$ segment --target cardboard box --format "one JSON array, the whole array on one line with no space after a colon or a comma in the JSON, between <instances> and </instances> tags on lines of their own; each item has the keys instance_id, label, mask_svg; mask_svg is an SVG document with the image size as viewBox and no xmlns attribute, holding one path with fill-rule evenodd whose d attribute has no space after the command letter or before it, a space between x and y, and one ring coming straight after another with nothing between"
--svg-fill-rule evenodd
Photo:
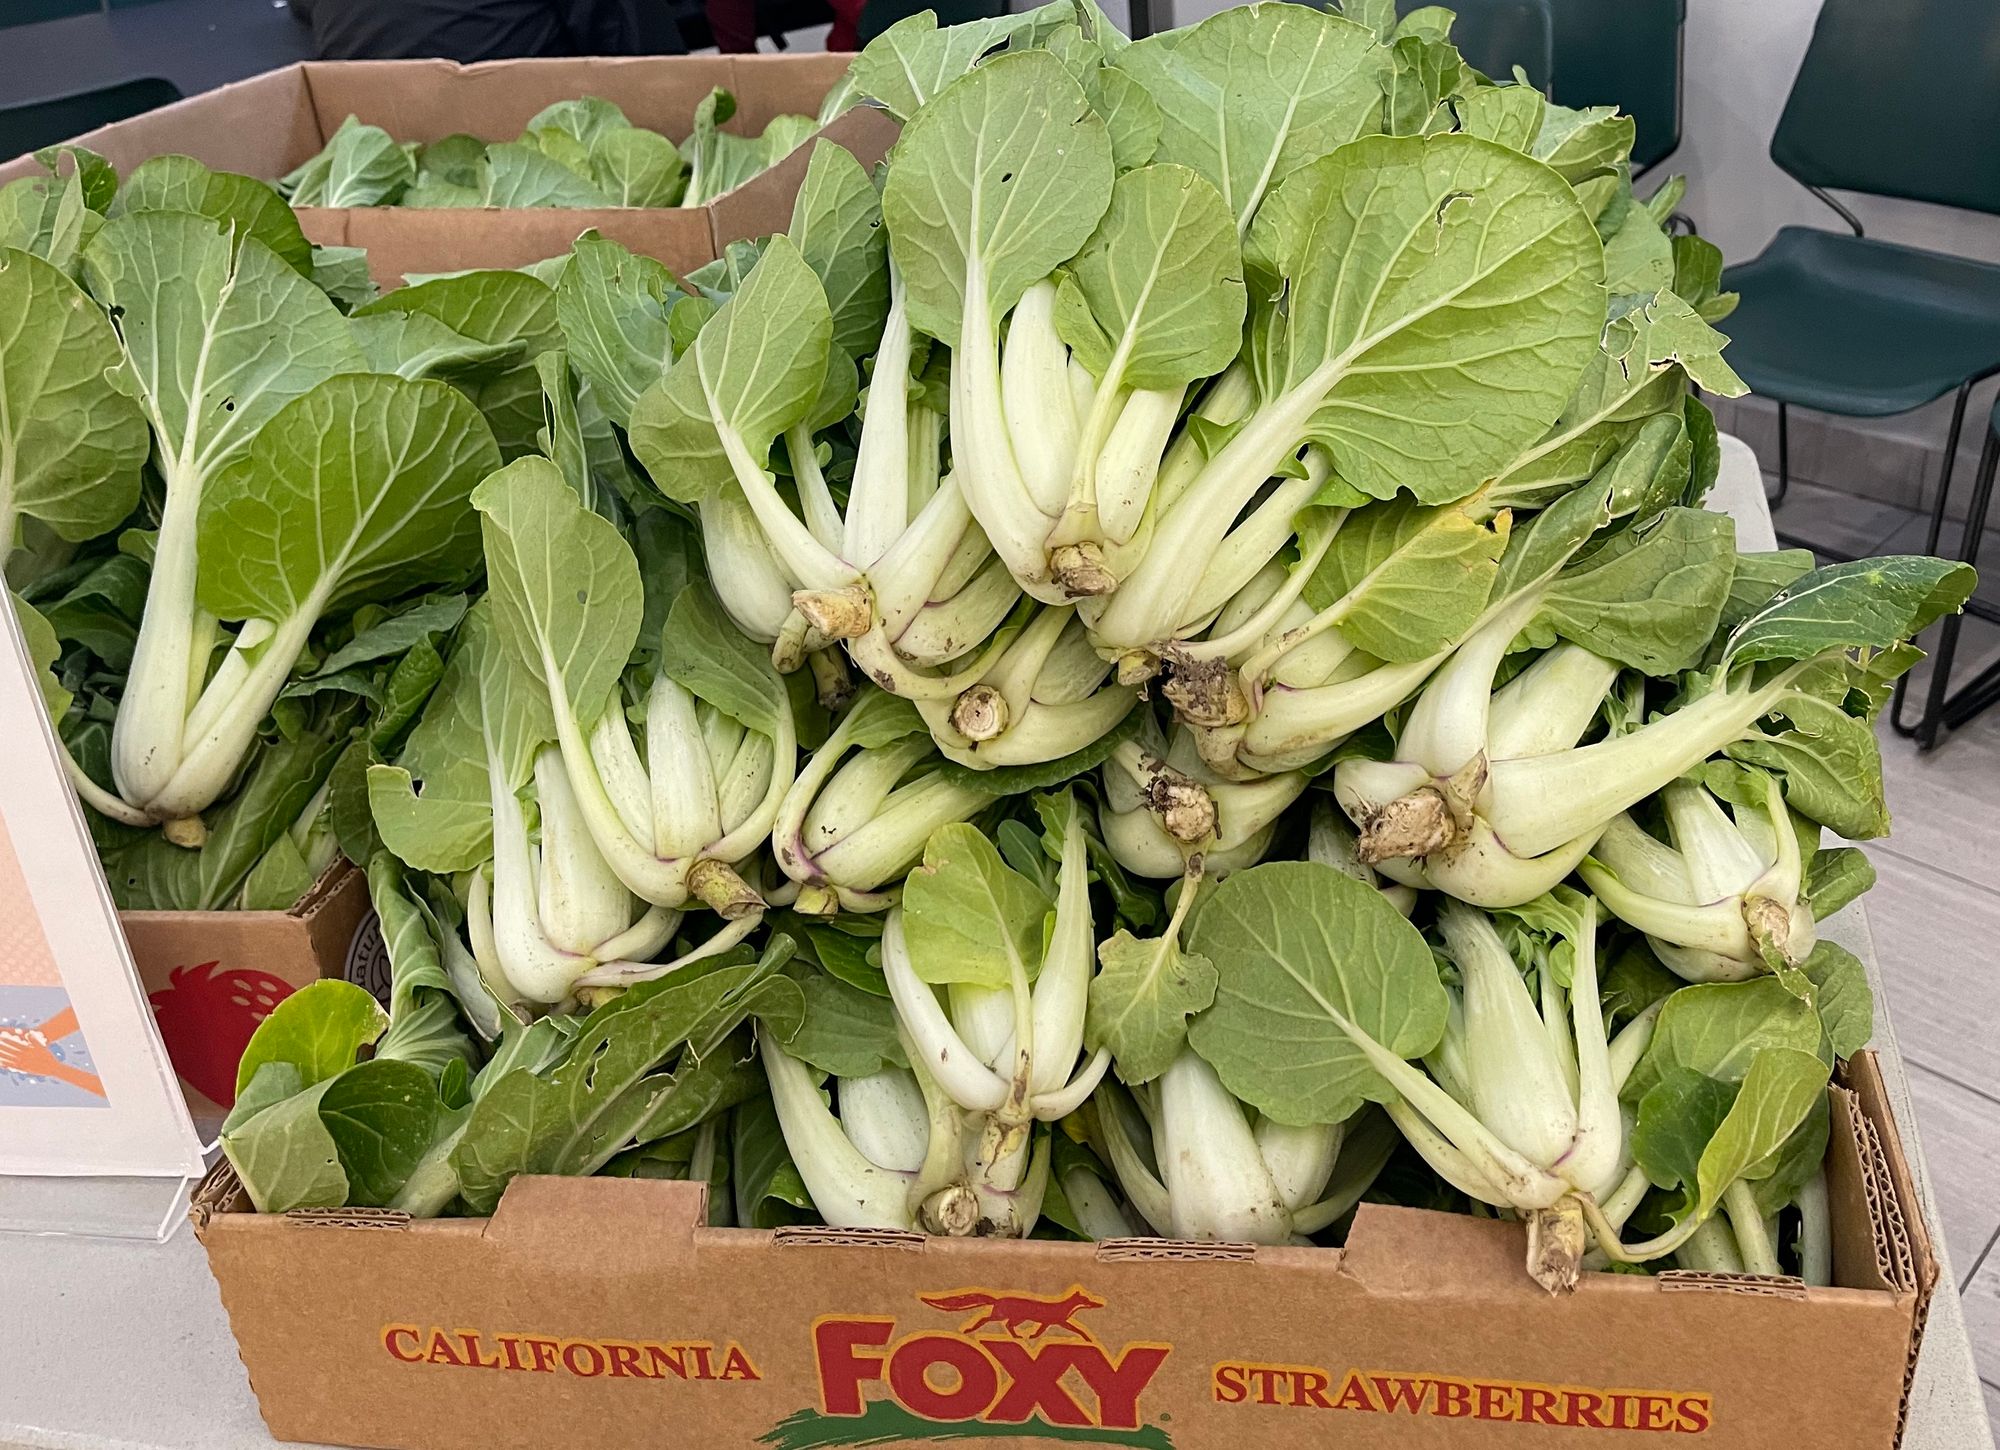
<instances>
[{"instance_id":1,"label":"cardboard box","mask_svg":"<svg viewBox=\"0 0 2000 1450\"><path fill-rule=\"evenodd\" d=\"M210 167L273 180L317 153L350 113L404 141L433 141L460 131L491 141L516 139L530 117L552 102L591 95L617 103L633 122L679 141L689 133L696 104L718 85L734 93L739 108L725 129L754 135L781 112L812 114L849 65L849 55L814 54L503 60L465 65L443 60L304 62L220 88L77 137L75 142L107 156L123 175L151 156L184 152ZM777 166L705 207L677 209L524 209L300 208L305 235L319 244L366 246L377 283L391 288L407 273L517 267L564 252L582 231L593 229L684 274L716 257L727 243L784 229L809 156L809 143ZM897 135L894 123L882 112L857 109L819 133L842 144L872 169ZM0 183L44 173L29 155L0 166Z\"/></svg>"},{"instance_id":2,"label":"cardboard box","mask_svg":"<svg viewBox=\"0 0 2000 1450\"><path fill-rule=\"evenodd\" d=\"M237 1063L253 1029L283 997L323 977L346 977L387 997L387 964L371 908L365 875L341 860L289 911L140 911L120 913L128 944L198 1127L211 1137L233 1102Z\"/></svg>"},{"instance_id":3,"label":"cardboard box","mask_svg":"<svg viewBox=\"0 0 2000 1450\"><path fill-rule=\"evenodd\" d=\"M225 1164L198 1193L193 1214L267 1423L278 1438L421 1450L503 1450L587 1441L595 1447L816 1447L941 1441L1078 1442L1176 1450L1453 1446L1557 1447L1689 1443L1731 1450L1887 1450L1895 1444L1935 1267L1874 1062L1864 1053L1836 1089L1830 1167L1838 1287L1710 1274L1588 1275L1576 1295L1554 1300L1527 1279L1520 1226L1426 1211L1363 1206L1344 1250L1124 1241L1081 1244L934 1239L886 1231L707 1229L702 1185L630 1179L518 1178L490 1220L411 1222L385 1211L330 1210L256 1216Z\"/></svg>"}]
</instances>

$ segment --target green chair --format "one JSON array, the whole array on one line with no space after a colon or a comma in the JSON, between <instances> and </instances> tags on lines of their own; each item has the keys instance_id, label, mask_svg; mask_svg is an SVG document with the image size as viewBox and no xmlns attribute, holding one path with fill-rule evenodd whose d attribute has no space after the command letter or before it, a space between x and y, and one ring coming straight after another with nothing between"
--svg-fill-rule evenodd
<instances>
[{"instance_id":1,"label":"green chair","mask_svg":"<svg viewBox=\"0 0 2000 1450\"><path fill-rule=\"evenodd\" d=\"M1942 620L1922 719L1917 727L1906 727L1900 718L1903 693L1899 682L1891 724L1902 734L1915 735L1926 749L1939 730L1954 730L2000 700L2000 662L1994 663L1954 693L1950 689L1950 668L1956 652L1961 622L1957 615ZM2000 471L2000 402L1996 402L1989 424L1969 504L1958 556L1962 561L1977 566L1994 490L1996 471ZM1966 604L1966 613L2000 624L2000 608L1976 597ZM1944 520L1941 509L1932 512L1925 552L1937 555ZM1927 725L1929 737L1919 732Z\"/></svg>"},{"instance_id":2,"label":"green chair","mask_svg":"<svg viewBox=\"0 0 2000 1450\"><path fill-rule=\"evenodd\" d=\"M2000 371L2000 266L1875 240L1828 189L1906 198L2000 215L2000 93L2000 7L1989 0L1827 0L1770 147L1773 160L1848 223L1851 234L1786 226L1759 257L1728 270L1723 286L1741 293L1742 303L1728 322L1731 362L1754 390L1778 404L1779 477L1774 501L1782 501L1790 483L1789 406L1798 405L1849 416L1887 416L1956 394L1930 534L1932 553L1943 530L1955 456L1972 385ZM1941 636L1927 710L1914 726L1903 725L1899 690L1895 726L1927 749L1936 744L1957 636L1955 626Z\"/></svg>"},{"instance_id":3,"label":"green chair","mask_svg":"<svg viewBox=\"0 0 2000 1450\"><path fill-rule=\"evenodd\" d=\"M1643 175L1679 147L1682 128L1682 83L1686 0L1553 0L1553 96L1567 106L1616 105L1635 120L1637 133L1632 158L1635 175Z\"/></svg>"}]
</instances>

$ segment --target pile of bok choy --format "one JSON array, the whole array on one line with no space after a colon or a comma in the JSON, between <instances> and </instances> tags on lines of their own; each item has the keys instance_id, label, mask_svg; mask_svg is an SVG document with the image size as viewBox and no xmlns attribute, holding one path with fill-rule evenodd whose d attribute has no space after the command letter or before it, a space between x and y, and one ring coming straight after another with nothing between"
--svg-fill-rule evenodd
<instances>
[{"instance_id":1,"label":"pile of bok choy","mask_svg":"<svg viewBox=\"0 0 2000 1450\"><path fill-rule=\"evenodd\" d=\"M597 235L524 272L470 272L368 297L348 256L308 246L270 189L165 157L126 177L73 150L0 198L0 517L30 649L121 897L213 905L342 853L366 869L394 967L389 1003L325 982L281 1002L250 1042L222 1142L257 1207L388 1205L420 1215L489 1213L520 1172L698 1179L716 1224L823 1223L943 1234L1335 1243L1364 1199L1517 1220L1537 1282L1673 1264L1829 1281L1829 1081L1873 1033L1868 982L1826 922L1873 882L1857 841L1889 830L1874 723L1924 630L1965 603L1971 569L1915 556L1818 567L1804 553L1743 553L1730 520L1703 507L1720 455L1704 393L1733 396L1715 248L1664 228L1679 188L1634 194L1629 117L1562 107L1465 65L1438 10L1255 4L1131 43L1087 0L941 29L928 14L896 24L859 57L837 102L882 105L905 125L881 176L817 143L787 227L683 278Z\"/></svg>"}]
</instances>

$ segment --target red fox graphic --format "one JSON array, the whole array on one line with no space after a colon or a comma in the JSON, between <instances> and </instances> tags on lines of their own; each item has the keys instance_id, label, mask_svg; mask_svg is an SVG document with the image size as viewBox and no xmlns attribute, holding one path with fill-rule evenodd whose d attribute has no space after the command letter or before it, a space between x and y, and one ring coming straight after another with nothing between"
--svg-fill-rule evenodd
<instances>
[{"instance_id":1,"label":"red fox graphic","mask_svg":"<svg viewBox=\"0 0 2000 1450\"><path fill-rule=\"evenodd\" d=\"M1084 1311L1103 1307L1104 1302L1079 1289L1073 1289L1066 1297L1053 1300L1014 1295L996 1296L979 1290L950 1294L918 1296L925 1304L943 1311L979 1311L961 1327L960 1333L971 1334L988 1325L1000 1325L1011 1339L1037 1340L1048 1331L1061 1329L1087 1342L1096 1343L1093 1335L1074 1321Z\"/></svg>"}]
</instances>

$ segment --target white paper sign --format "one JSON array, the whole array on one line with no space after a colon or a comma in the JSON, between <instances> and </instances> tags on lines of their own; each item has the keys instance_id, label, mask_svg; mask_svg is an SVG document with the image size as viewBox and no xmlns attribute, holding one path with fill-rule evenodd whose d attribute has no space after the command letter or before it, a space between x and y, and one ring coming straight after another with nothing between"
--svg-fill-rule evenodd
<instances>
[{"instance_id":1,"label":"white paper sign","mask_svg":"<svg viewBox=\"0 0 2000 1450\"><path fill-rule=\"evenodd\" d=\"M192 1177L204 1171L201 1146L133 963L79 806L64 773L60 748L44 711L11 601L0 595L0 873L0 1174Z\"/></svg>"}]
</instances>

